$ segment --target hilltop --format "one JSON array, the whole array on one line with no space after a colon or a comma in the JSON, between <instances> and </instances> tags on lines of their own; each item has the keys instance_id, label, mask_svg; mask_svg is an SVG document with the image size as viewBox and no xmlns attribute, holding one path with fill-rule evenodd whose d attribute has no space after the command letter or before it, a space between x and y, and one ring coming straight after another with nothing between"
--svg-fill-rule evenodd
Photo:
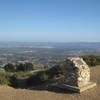
<instances>
[{"instance_id":1,"label":"hilltop","mask_svg":"<svg viewBox=\"0 0 100 100\"><path fill-rule=\"evenodd\" d=\"M97 67L91 67L91 80L95 81L97 83L97 87L93 88L94 89L88 90L86 91L81 94L75 93L73 93L69 91L63 91L59 89L54 89L54 88L50 90L36 90L20 89L16 89L8 87L0 87L0 99L3 100L100 100L99 97L100 99L100 77L99 79L100 73L100 66L95 66Z\"/></svg>"}]
</instances>

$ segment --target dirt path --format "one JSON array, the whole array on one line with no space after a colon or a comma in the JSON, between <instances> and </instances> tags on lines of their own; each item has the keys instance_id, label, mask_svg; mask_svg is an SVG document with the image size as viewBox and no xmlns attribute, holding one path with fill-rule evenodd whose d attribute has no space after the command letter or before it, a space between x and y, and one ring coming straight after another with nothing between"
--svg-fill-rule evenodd
<instances>
[{"instance_id":1,"label":"dirt path","mask_svg":"<svg viewBox=\"0 0 100 100\"><path fill-rule=\"evenodd\" d=\"M33 90L19 89L15 89L8 87L0 87L0 100L100 100L100 66L96 66L98 67L91 68L91 77L92 77L91 79L96 82L97 82L97 87L94 88L90 90L88 90L80 94L74 93L68 93L54 92L43 90Z\"/></svg>"}]
</instances>

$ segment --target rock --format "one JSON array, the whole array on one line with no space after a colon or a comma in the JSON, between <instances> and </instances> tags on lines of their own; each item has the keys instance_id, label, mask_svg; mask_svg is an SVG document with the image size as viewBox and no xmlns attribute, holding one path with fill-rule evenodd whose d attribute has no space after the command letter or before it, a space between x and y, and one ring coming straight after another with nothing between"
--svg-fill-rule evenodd
<instances>
[{"instance_id":1,"label":"rock","mask_svg":"<svg viewBox=\"0 0 100 100\"><path fill-rule=\"evenodd\" d=\"M73 58L69 58L64 62L66 62L66 66L65 75L63 81L65 83L63 83L67 88L76 90L81 91L88 89L95 86L96 84L92 82L90 82L90 70L88 66L82 58L76 57L78 58L75 57ZM89 86L90 85L92 86Z\"/></svg>"},{"instance_id":2,"label":"rock","mask_svg":"<svg viewBox=\"0 0 100 100\"><path fill-rule=\"evenodd\" d=\"M80 87L81 86L86 85L90 80L90 70L88 66L83 60L82 58L68 58L66 61L66 65L67 63L66 67L65 78L66 82L65 80L66 84Z\"/></svg>"}]
</instances>

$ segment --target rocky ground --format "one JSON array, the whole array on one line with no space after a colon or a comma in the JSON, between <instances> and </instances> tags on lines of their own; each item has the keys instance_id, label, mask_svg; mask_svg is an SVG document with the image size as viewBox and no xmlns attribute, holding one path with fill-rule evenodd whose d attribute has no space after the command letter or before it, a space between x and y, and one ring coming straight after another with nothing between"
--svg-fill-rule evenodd
<instances>
[{"instance_id":1,"label":"rocky ground","mask_svg":"<svg viewBox=\"0 0 100 100\"><path fill-rule=\"evenodd\" d=\"M0 100L100 100L100 66L96 66L96 67L91 68L91 80L95 81L96 83L97 81L97 87L94 88L86 91L80 94L71 92L69 91L63 91L58 89L53 91L49 90L41 89L43 90L36 90L20 89L15 89L10 87L4 86L0 86Z\"/></svg>"}]
</instances>

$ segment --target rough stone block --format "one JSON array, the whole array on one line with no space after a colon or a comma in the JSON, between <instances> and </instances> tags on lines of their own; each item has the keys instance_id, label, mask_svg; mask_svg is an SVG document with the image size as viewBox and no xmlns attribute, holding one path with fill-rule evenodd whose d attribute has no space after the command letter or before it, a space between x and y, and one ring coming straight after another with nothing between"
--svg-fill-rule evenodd
<instances>
[{"instance_id":1,"label":"rough stone block","mask_svg":"<svg viewBox=\"0 0 100 100\"><path fill-rule=\"evenodd\" d=\"M91 82L90 79L90 69L83 59L78 57L77 58L75 57L73 58L69 58L65 60L67 61L63 62L67 64L65 64L66 66L66 68L64 78L62 81L62 85L59 87L63 87L64 88L65 87L67 89L78 92L81 92L94 87L95 85L96 87L96 83Z\"/></svg>"},{"instance_id":2,"label":"rough stone block","mask_svg":"<svg viewBox=\"0 0 100 100\"><path fill-rule=\"evenodd\" d=\"M59 86L60 88L69 90L74 91L80 93L84 91L92 88L96 86L96 83L92 82L89 82L89 83L81 87L72 86L64 84L63 84Z\"/></svg>"}]
</instances>

